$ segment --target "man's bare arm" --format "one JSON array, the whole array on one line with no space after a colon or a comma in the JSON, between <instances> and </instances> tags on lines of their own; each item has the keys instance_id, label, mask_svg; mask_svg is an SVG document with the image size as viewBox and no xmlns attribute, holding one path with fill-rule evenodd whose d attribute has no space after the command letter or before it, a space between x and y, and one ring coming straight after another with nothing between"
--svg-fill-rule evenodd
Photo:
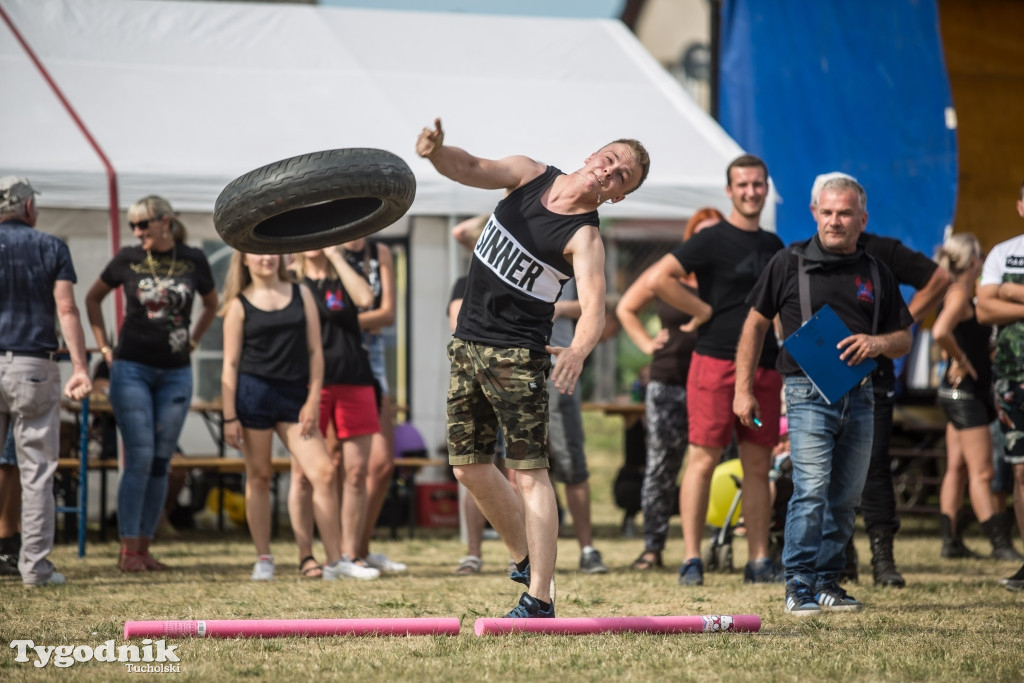
<instances>
[{"instance_id":1,"label":"man's bare arm","mask_svg":"<svg viewBox=\"0 0 1024 683\"><path fill-rule=\"evenodd\" d=\"M57 280L54 285L54 296L57 314L64 342L68 350L72 366L72 374L65 385L64 392L67 397L76 400L87 396L93 387L89 376L84 333L79 310L75 301L72 282L68 280Z\"/></svg>"},{"instance_id":2,"label":"man's bare arm","mask_svg":"<svg viewBox=\"0 0 1024 683\"><path fill-rule=\"evenodd\" d=\"M979 287L977 293L977 305L976 314L979 323L986 325L1005 325L1024 319L1024 304L1005 298L1007 294L1014 295L1016 291L1011 287L1012 283L1003 283L998 285L992 284Z\"/></svg>"},{"instance_id":3,"label":"man's bare arm","mask_svg":"<svg viewBox=\"0 0 1024 683\"><path fill-rule=\"evenodd\" d=\"M919 321L941 301L952 282L952 278L948 271L940 266L934 272L929 280L923 288L916 291L908 304L908 308L915 322Z\"/></svg>"},{"instance_id":4,"label":"man's bare arm","mask_svg":"<svg viewBox=\"0 0 1024 683\"><path fill-rule=\"evenodd\" d=\"M441 174L464 185L485 189L504 189L510 191L537 177L545 170L545 166L525 156L511 156L497 161L474 156L462 149L444 144L444 134L440 119L435 119L435 129L424 128L417 139L416 150L421 157L428 159Z\"/></svg>"},{"instance_id":5,"label":"man's bare arm","mask_svg":"<svg viewBox=\"0 0 1024 683\"><path fill-rule=\"evenodd\" d=\"M679 280L688 274L675 256L669 254L664 256L652 266L647 277L651 288L654 294L673 307L692 316L697 323L691 326L694 329L711 318L713 312L711 306L685 288Z\"/></svg>"},{"instance_id":6,"label":"man's bare arm","mask_svg":"<svg viewBox=\"0 0 1024 683\"><path fill-rule=\"evenodd\" d=\"M598 229L592 225L578 230L568 244L565 253L572 261L581 311L570 347L547 347L548 351L557 357L551 377L560 393L572 393L586 358L598 342L603 331L606 301L604 267L605 253Z\"/></svg>"},{"instance_id":7,"label":"man's bare arm","mask_svg":"<svg viewBox=\"0 0 1024 683\"><path fill-rule=\"evenodd\" d=\"M761 355L766 332L773 322L752 307L744 323L738 343L735 362L735 389L733 410L740 421L747 427L756 427L755 419L760 419L759 405L753 393L754 380L757 363Z\"/></svg>"}]
</instances>

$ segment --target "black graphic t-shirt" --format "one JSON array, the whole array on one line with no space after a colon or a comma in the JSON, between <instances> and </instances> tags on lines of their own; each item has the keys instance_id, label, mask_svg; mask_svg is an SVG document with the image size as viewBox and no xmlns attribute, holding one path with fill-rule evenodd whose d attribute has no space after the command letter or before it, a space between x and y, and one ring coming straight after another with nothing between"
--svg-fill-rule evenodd
<instances>
[{"instance_id":1,"label":"black graphic t-shirt","mask_svg":"<svg viewBox=\"0 0 1024 683\"><path fill-rule=\"evenodd\" d=\"M563 255L564 249L577 230L585 226L599 226L597 211L574 215L557 214L542 205L541 196L562 172L550 165L544 173L512 192L499 202L476 244L469 270L466 290L455 333L458 338L502 348L522 347L543 353L551 334L554 304L560 297L563 284L573 276L572 266Z\"/></svg>"},{"instance_id":2,"label":"black graphic t-shirt","mask_svg":"<svg viewBox=\"0 0 1024 683\"><path fill-rule=\"evenodd\" d=\"M713 308L713 317L698 329L696 352L706 356L727 360L734 360L738 340L750 307L746 302L747 297L770 260L784 245L778 236L762 229L755 232L743 230L724 220L699 232L673 249L672 253L687 272L697 275L699 297ZM773 327L766 334L758 366L774 368L778 352L778 346Z\"/></svg>"},{"instance_id":3,"label":"black graphic t-shirt","mask_svg":"<svg viewBox=\"0 0 1024 683\"><path fill-rule=\"evenodd\" d=\"M861 251L859 257L825 269L807 270L810 280L811 310L812 314L828 303L853 334L871 334L877 296L879 312L877 335L908 328L913 320L899 292L896 279L884 263L877 262L880 283L873 282L869 257ZM797 250L804 242L789 248L774 257L748 297L748 304L770 320L779 315L785 338L790 335L803 324L798 285L798 259ZM778 360L778 370L785 375L802 373L801 369L784 348Z\"/></svg>"},{"instance_id":4,"label":"black graphic t-shirt","mask_svg":"<svg viewBox=\"0 0 1024 683\"><path fill-rule=\"evenodd\" d=\"M124 321L120 331L115 357L160 368L178 368L189 364L189 327L195 294L203 296L213 290L215 285L209 264L201 250L179 243L168 252L152 252L151 258L141 246L129 246L121 249L99 276L111 289L123 286L126 305Z\"/></svg>"}]
</instances>

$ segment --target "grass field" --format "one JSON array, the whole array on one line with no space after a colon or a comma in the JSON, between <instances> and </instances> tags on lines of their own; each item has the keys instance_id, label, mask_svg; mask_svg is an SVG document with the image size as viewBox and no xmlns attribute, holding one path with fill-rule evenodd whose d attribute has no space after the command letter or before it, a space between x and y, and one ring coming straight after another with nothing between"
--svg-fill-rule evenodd
<instances>
[{"instance_id":1,"label":"grass field","mask_svg":"<svg viewBox=\"0 0 1024 683\"><path fill-rule=\"evenodd\" d=\"M125 620L339 618L458 616L463 626L459 637L222 639L178 639L179 677L191 680L491 680L594 681L609 680L848 681L1024 680L1024 594L1005 591L996 581L1018 569L1014 563L940 560L936 521L908 518L897 544L897 560L909 583L905 590L878 589L870 585L869 551L861 530L857 538L866 580L848 589L868 606L862 613L798 620L784 614L781 586L743 586L741 573L707 575L705 587L683 589L675 581L682 555L677 519L668 545L665 570L639 574L627 568L642 548L642 540L620 537L621 516L611 503L611 480L619 462L617 421L587 417L597 542L612 573L595 576L577 574L578 548L572 537L559 540L558 616L758 614L764 626L757 634L534 636L474 637L472 626L478 616L499 616L512 607L521 590L506 578L507 555L499 541L485 541L483 574L459 578L451 573L464 548L453 531L421 530L414 539L380 540L375 548L410 564L409 573L370 582L343 581L327 583L299 578L295 548L286 537L273 544L279 572L275 583L255 584L248 580L254 552L246 534L195 532L153 548L171 571L127 576L116 571L116 543L90 542L86 559L77 559L74 546L60 545L52 557L69 582L66 586L27 590L16 580L0 580L0 680L131 680L148 674L127 672L123 663L80 662L64 669L15 662L11 641L30 638L37 645L96 645L113 638L120 645ZM745 561L746 545L740 538L734 543L738 568ZM969 546L986 549L980 537L968 537Z\"/></svg>"}]
</instances>

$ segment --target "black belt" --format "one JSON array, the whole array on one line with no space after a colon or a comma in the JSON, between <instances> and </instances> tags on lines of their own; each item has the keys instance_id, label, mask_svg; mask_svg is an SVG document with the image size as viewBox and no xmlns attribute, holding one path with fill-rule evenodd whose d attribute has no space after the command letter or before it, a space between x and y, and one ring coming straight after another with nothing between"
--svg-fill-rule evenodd
<instances>
[{"instance_id":1,"label":"black belt","mask_svg":"<svg viewBox=\"0 0 1024 683\"><path fill-rule=\"evenodd\" d=\"M0 355L5 355L11 357L29 357L46 359L51 360L55 360L56 353L47 351L22 351L0 350Z\"/></svg>"}]
</instances>

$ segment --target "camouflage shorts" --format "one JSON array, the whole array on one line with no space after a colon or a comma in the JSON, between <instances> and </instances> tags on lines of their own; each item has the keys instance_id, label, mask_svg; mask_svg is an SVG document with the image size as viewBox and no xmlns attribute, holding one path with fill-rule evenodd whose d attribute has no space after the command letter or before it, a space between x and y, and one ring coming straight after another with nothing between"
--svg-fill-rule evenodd
<instances>
[{"instance_id":1,"label":"camouflage shorts","mask_svg":"<svg viewBox=\"0 0 1024 683\"><path fill-rule=\"evenodd\" d=\"M1003 460L1009 464L1014 465L1024 464L1024 383L1002 379L997 379L994 384L997 406L1012 426L1008 426L1000 419L1000 426L1003 432L1004 440Z\"/></svg>"},{"instance_id":2,"label":"camouflage shorts","mask_svg":"<svg viewBox=\"0 0 1024 683\"><path fill-rule=\"evenodd\" d=\"M548 467L547 445L548 435L548 396L546 380L551 368L550 356L523 348L498 348L454 338L447 345L451 368L447 408L449 462L453 465L493 463L498 428L504 433L507 467L514 469L539 469Z\"/></svg>"}]
</instances>

